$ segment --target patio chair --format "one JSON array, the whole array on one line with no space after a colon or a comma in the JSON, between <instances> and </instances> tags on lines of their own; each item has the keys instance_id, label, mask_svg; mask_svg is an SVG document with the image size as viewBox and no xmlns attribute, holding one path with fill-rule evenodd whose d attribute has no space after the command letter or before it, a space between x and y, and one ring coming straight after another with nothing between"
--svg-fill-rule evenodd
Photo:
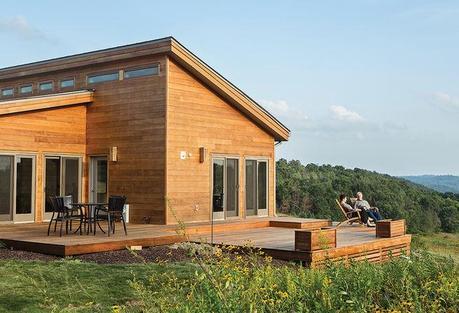
<instances>
[{"instance_id":1,"label":"patio chair","mask_svg":"<svg viewBox=\"0 0 459 313\"><path fill-rule=\"evenodd\" d=\"M80 208L74 208L70 206L66 206L66 203L69 199L65 200L65 197L50 196L49 198L51 206L53 210L52 216L49 223L48 230L48 236L49 236L52 223L55 222L54 231L55 233L57 226L57 222L60 222L60 238L62 235L62 233L64 222L66 227L66 234L68 234L68 230L69 222L76 220L80 220L80 234L82 233L81 229L82 217L81 211L79 214L75 214ZM70 202L68 204L72 203L70 197Z\"/></svg>"},{"instance_id":2,"label":"patio chair","mask_svg":"<svg viewBox=\"0 0 459 313\"><path fill-rule=\"evenodd\" d=\"M123 225L125 235L127 235L127 230L124 215L124 206L126 202L126 196L109 196L108 207L102 207L96 208L95 215L95 220L99 227L102 229L100 226L99 221L107 221L108 229L107 233L109 237L111 233L115 234L115 225L116 219L120 219ZM96 228L94 225L94 235Z\"/></svg>"},{"instance_id":3,"label":"patio chair","mask_svg":"<svg viewBox=\"0 0 459 313\"><path fill-rule=\"evenodd\" d=\"M340 200L335 199L336 202L338 206L343 214L345 218L345 220L340 222L336 227L338 227L345 223L347 223L350 225L357 222L358 223L361 225L363 224L361 220L360 212L358 211L346 211L342 206L339 201Z\"/></svg>"}]
</instances>

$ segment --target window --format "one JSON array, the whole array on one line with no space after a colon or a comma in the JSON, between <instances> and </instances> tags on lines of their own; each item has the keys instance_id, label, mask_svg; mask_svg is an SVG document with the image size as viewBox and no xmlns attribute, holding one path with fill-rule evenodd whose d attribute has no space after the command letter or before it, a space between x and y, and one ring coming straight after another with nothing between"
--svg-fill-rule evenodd
<instances>
[{"instance_id":1,"label":"window","mask_svg":"<svg viewBox=\"0 0 459 313\"><path fill-rule=\"evenodd\" d=\"M75 83L75 79L73 78L69 79L65 79L60 81L60 88L70 88L74 87Z\"/></svg>"},{"instance_id":2,"label":"window","mask_svg":"<svg viewBox=\"0 0 459 313\"><path fill-rule=\"evenodd\" d=\"M155 65L149 67L138 69L126 70L124 73L124 78L126 79L140 77L156 75L160 74L159 73L159 65Z\"/></svg>"},{"instance_id":3,"label":"window","mask_svg":"<svg viewBox=\"0 0 459 313\"><path fill-rule=\"evenodd\" d=\"M111 81L119 80L119 72L115 72L111 73L101 74L90 75L87 77L87 81L89 84L106 82Z\"/></svg>"},{"instance_id":4,"label":"window","mask_svg":"<svg viewBox=\"0 0 459 313\"><path fill-rule=\"evenodd\" d=\"M20 93L23 94L32 93L33 89L33 88L32 84L28 84L30 85L25 85L20 87Z\"/></svg>"},{"instance_id":5,"label":"window","mask_svg":"<svg viewBox=\"0 0 459 313\"><path fill-rule=\"evenodd\" d=\"M53 90L54 85L53 82L44 82L39 84L39 90L42 91L48 91Z\"/></svg>"},{"instance_id":6,"label":"window","mask_svg":"<svg viewBox=\"0 0 459 313\"><path fill-rule=\"evenodd\" d=\"M12 88L4 88L6 89L2 89L1 94L4 97L13 96L14 94L14 89Z\"/></svg>"}]
</instances>

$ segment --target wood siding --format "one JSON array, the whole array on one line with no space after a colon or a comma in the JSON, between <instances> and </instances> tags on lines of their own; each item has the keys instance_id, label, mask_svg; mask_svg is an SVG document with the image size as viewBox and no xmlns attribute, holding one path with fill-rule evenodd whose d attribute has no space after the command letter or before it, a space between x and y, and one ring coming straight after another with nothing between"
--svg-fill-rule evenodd
<instances>
[{"instance_id":1,"label":"wood siding","mask_svg":"<svg viewBox=\"0 0 459 313\"><path fill-rule=\"evenodd\" d=\"M11 151L15 150L41 154L41 151L52 151L58 153L79 153L85 156L84 161L83 202L88 200L88 181L90 156L109 155L110 147L118 147L118 162L108 162L109 194L126 194L130 208L130 222L165 224L164 200L165 180L165 133L166 57L162 55L139 57L134 59L93 65L26 77L18 77L0 81L0 88L15 87L15 96L1 99L6 100L22 99L26 96L18 94L18 87L23 84L33 83L33 96L44 94L38 91L38 82L53 81L55 86L54 93L91 88L95 89L93 102L87 107L72 107L55 110L47 110L12 115L0 116L0 151L7 150ZM86 84L87 74L102 73L109 71L116 71L159 63L160 69L159 75L93 84ZM43 198L42 185L42 161L39 157L37 161L37 180L36 213L41 216ZM75 78L75 88L58 89L59 80L67 78ZM61 121L55 125L47 120L59 117L73 125L68 125ZM83 135L70 134L75 128L84 131ZM12 127L16 127L15 132L5 131ZM81 110L80 114L74 114L73 110ZM64 112L73 112L69 118Z\"/></svg>"},{"instance_id":2,"label":"wood siding","mask_svg":"<svg viewBox=\"0 0 459 313\"><path fill-rule=\"evenodd\" d=\"M7 115L0 116L0 153L11 154L33 154L36 158L35 187L35 221L42 221L44 183L43 182L43 166L45 154L69 154L83 157L83 167L86 166L84 157L86 148L86 107L82 105L77 106ZM85 197L86 175L84 175L82 182L83 188L82 193Z\"/></svg>"},{"instance_id":3,"label":"wood siding","mask_svg":"<svg viewBox=\"0 0 459 313\"><path fill-rule=\"evenodd\" d=\"M167 217L167 223L172 224L181 221L206 221L210 220L211 196L211 164L213 154L239 157L239 217L245 217L245 157L263 157L269 160L268 178L269 194L269 215L273 215L274 209L274 138L256 125L236 109L205 86L182 67L170 59L168 67L167 128L167 199L170 207ZM208 150L204 164L199 162L199 147L204 147ZM186 151L188 157L184 160L180 159L180 151Z\"/></svg>"}]
</instances>

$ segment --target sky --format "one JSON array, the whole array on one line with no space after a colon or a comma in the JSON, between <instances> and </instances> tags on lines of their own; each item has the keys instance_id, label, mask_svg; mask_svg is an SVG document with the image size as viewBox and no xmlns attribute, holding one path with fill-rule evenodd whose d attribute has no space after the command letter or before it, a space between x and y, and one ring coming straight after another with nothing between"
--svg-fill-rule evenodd
<instances>
[{"instance_id":1,"label":"sky","mask_svg":"<svg viewBox=\"0 0 459 313\"><path fill-rule=\"evenodd\" d=\"M0 67L4 67L169 36L173 36L188 48L272 113L291 130L291 139L275 148L277 158L296 159L306 163L341 165L350 168L357 167L395 175L444 174L459 175L459 1L350 0L346 1L148 1L16 1L2 0L0 14Z\"/></svg>"}]
</instances>

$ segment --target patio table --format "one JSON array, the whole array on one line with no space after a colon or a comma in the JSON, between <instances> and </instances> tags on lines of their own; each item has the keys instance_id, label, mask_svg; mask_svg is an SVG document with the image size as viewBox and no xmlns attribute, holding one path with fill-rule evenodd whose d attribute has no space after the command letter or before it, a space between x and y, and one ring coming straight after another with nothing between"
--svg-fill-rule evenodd
<instances>
[{"instance_id":1,"label":"patio table","mask_svg":"<svg viewBox=\"0 0 459 313\"><path fill-rule=\"evenodd\" d=\"M93 232L92 228L94 227L94 233L95 235L96 225L97 223L95 215L96 208L106 206L108 205L108 203L86 202L81 202L77 203L71 203L70 205L77 207L80 207L83 215L83 219L84 229L88 235L90 231ZM106 232L105 231L99 226L99 227L104 234ZM75 232L81 229L82 225L80 225L80 226Z\"/></svg>"}]
</instances>

